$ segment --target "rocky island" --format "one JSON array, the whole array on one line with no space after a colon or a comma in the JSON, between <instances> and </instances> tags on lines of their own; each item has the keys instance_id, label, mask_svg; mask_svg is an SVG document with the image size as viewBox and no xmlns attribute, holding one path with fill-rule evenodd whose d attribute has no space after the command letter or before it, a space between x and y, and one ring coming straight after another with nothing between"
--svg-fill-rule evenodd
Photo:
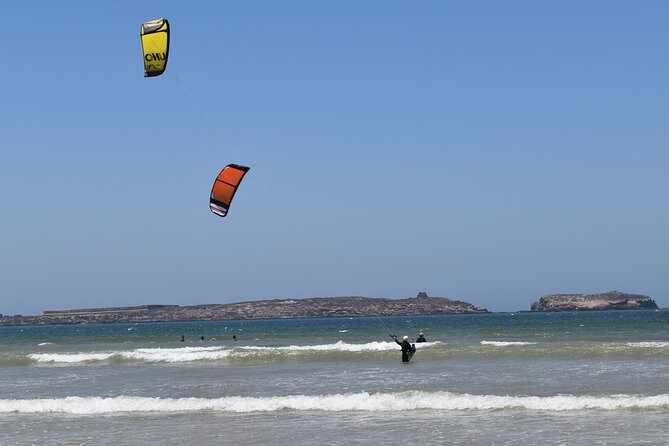
<instances>
[{"instance_id":1,"label":"rocky island","mask_svg":"<svg viewBox=\"0 0 669 446\"><path fill-rule=\"evenodd\" d=\"M99 308L64 310L47 310L40 316L8 316L0 317L0 325L33 325L56 324L158 322L214 320L236 320L282 318L354 317L369 316L431 315L442 314L487 313L487 309L464 302L441 297L429 297L422 291L415 298L397 299L361 297L357 296L349 297L262 300L225 304L210 304L190 306L168 305L147 305L127 307Z\"/></svg>"},{"instance_id":2,"label":"rocky island","mask_svg":"<svg viewBox=\"0 0 669 446\"><path fill-rule=\"evenodd\" d=\"M615 291L596 294L561 294L547 295L542 297L531 305L531 311L581 311L604 310L626 310L649 309L657 309L658 307L654 300L648 296L636 294L632 294Z\"/></svg>"}]
</instances>

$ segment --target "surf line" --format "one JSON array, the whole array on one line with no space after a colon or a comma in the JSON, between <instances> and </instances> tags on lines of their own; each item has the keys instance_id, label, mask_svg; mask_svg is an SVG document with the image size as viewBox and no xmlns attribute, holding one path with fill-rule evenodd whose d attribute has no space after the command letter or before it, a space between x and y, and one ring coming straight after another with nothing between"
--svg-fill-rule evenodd
<instances>
[{"instance_id":1,"label":"surf line","mask_svg":"<svg viewBox=\"0 0 669 446\"><path fill-rule=\"evenodd\" d=\"M520 396L414 391L392 393L369 393L365 392L345 394L313 395L296 395L253 397L234 396L219 398L158 398L137 396L95 397L68 396L64 398L44 399L0 399L0 414L16 413L21 414L62 413L80 415L130 413L149 413L154 412L171 413L205 411L234 412L238 413L290 411L350 411L391 412L420 409L440 411L462 411L521 410L548 412L589 411L616 411L634 409L665 412L669 404L669 394L663 394L643 396L637 395L588 395Z\"/></svg>"}]
</instances>

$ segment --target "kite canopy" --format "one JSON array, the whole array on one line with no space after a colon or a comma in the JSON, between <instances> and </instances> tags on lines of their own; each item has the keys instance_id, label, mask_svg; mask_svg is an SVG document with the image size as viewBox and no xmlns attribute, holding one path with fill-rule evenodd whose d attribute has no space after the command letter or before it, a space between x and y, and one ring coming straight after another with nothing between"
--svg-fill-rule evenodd
<instances>
[{"instance_id":1,"label":"kite canopy","mask_svg":"<svg viewBox=\"0 0 669 446\"><path fill-rule=\"evenodd\" d=\"M213 185L210 198L210 208L212 212L222 217L226 216L233 198L240 183L247 172L251 168L235 164L229 164L220 172Z\"/></svg>"},{"instance_id":2,"label":"kite canopy","mask_svg":"<svg viewBox=\"0 0 669 446\"><path fill-rule=\"evenodd\" d=\"M140 30L140 35L142 43L145 77L149 77L161 75L165 71L167 63L169 51L169 24L166 18L159 19L143 23Z\"/></svg>"}]
</instances>

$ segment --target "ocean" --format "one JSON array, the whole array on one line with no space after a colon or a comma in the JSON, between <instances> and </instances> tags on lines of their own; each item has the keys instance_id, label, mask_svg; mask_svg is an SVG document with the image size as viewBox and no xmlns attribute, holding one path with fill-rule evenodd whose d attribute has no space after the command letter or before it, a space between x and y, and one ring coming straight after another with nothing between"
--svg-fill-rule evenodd
<instances>
[{"instance_id":1,"label":"ocean","mask_svg":"<svg viewBox=\"0 0 669 446\"><path fill-rule=\"evenodd\" d=\"M470 445L656 445L669 443L669 310L543 313L504 313L461 315L235 321L0 327L0 445L141 445L367 445L371 444ZM388 334L416 336L423 329L428 342L417 345L417 352L409 364L401 363L400 350Z\"/></svg>"}]
</instances>

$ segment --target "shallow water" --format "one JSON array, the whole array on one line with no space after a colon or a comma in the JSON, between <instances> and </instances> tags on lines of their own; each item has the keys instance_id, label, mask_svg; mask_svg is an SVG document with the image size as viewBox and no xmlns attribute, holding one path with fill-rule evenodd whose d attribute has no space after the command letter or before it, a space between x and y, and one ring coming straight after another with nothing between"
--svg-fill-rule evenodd
<instances>
[{"instance_id":1,"label":"shallow water","mask_svg":"<svg viewBox=\"0 0 669 446\"><path fill-rule=\"evenodd\" d=\"M1 444L367 444L373 443L473 444L660 444L667 438L669 406L669 310L577 313L527 313L383 318L383 323L399 335L416 335L422 328L430 342L419 345L411 364L401 364L399 347L391 340L384 325L377 318L357 318L21 327L0 327L0 420Z\"/></svg>"}]
</instances>

